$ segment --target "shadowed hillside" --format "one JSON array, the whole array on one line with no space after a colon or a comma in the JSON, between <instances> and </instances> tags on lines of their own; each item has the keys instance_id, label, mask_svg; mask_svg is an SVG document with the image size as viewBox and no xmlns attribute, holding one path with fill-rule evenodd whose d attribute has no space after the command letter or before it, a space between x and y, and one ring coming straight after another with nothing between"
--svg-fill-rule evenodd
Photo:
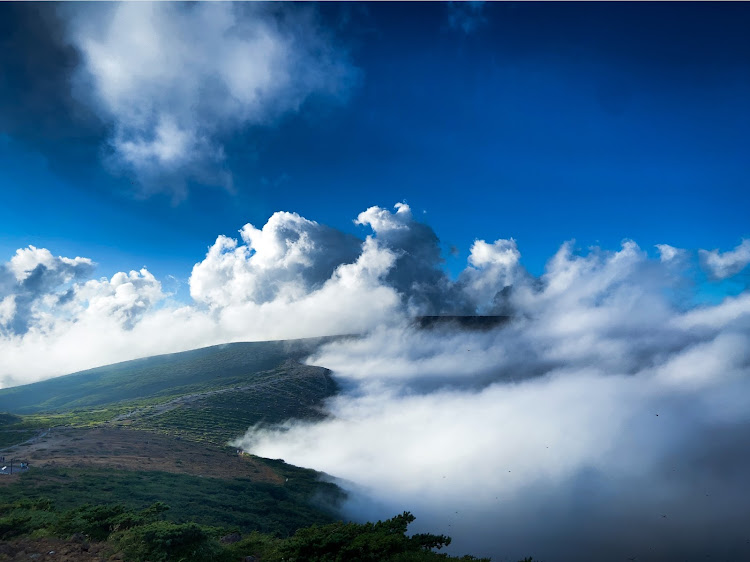
<instances>
[{"instance_id":1,"label":"shadowed hillside","mask_svg":"<svg viewBox=\"0 0 750 562\"><path fill-rule=\"evenodd\" d=\"M0 412L28 414L32 413L60 411L115 403L128 400L149 399L186 394L220 386L227 386L246 382L248 375L273 369L286 361L302 359L323 343L334 338L316 338L297 340L224 344L190 351L144 358L96 368L27 385L0 390Z\"/></svg>"},{"instance_id":2,"label":"shadowed hillside","mask_svg":"<svg viewBox=\"0 0 750 562\"><path fill-rule=\"evenodd\" d=\"M499 326L509 321L511 316L491 315L465 315L461 316L455 315L434 315L430 316L418 316L415 320L415 325L422 329L434 329L439 328L471 330L489 330Z\"/></svg>"}]
</instances>

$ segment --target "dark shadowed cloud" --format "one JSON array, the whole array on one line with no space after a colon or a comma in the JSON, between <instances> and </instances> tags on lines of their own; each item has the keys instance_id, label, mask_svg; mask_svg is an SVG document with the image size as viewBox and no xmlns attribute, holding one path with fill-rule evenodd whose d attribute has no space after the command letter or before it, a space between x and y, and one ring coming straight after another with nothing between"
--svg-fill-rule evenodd
<instances>
[{"instance_id":1,"label":"dark shadowed cloud","mask_svg":"<svg viewBox=\"0 0 750 562\"><path fill-rule=\"evenodd\" d=\"M6 330L15 335L22 336L46 314L54 314L58 306L64 306L71 298L71 286L75 283L89 278L95 266L90 259L77 257L73 259L53 256L48 250L30 246L24 249L19 249L8 263L0 266L0 307L4 312L0 314L0 330Z\"/></svg>"}]
</instances>

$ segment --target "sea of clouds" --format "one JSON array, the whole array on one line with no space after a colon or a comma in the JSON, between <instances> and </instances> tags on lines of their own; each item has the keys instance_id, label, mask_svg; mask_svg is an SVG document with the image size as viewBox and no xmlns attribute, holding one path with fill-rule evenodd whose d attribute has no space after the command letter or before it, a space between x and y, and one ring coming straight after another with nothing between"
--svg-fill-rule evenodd
<instances>
[{"instance_id":1,"label":"sea of clouds","mask_svg":"<svg viewBox=\"0 0 750 562\"><path fill-rule=\"evenodd\" d=\"M652 259L632 241L625 241L618 251L575 252L571 243L564 244L537 279L520 266L520 254L513 240L474 243L467 268L454 283L443 279L447 308L437 310L414 305L435 302L401 292L402 305L414 311L446 312L471 308L476 312L509 314L512 321L489 331L463 331L446 327L422 331L406 321L374 328L364 338L329 344L308 361L332 369L345 391L328 403L329 420L315 424L291 422L275 430L252 430L238 443L255 453L322 470L339 478L352 495L344 510L354 518L383 518L407 509L417 514L417 528L452 534L455 551L491 556L496 560L514 560L529 555L546 560L656 560L741 559L750 555L750 494L746 479L750 465L750 295L747 291L714 305L695 306L687 297L692 286L687 277L696 258L689 252L660 244L660 258ZM697 258L711 278L721 279L738 273L748 264L747 240L730 253L699 251ZM370 210L370 216L392 217L385 210Z\"/></svg>"},{"instance_id":2,"label":"sea of clouds","mask_svg":"<svg viewBox=\"0 0 750 562\"><path fill-rule=\"evenodd\" d=\"M220 235L189 276L191 303L176 302L147 269L95 279L92 259L60 257L35 246L21 249L0 267L0 380L5 387L116 361L226 342L362 333L363 337L325 345L309 362L332 369L343 391L328 403L329 420L311 424L291 422L274 430L251 430L238 443L255 453L322 470L338 478L352 494L344 512L355 518L379 518L410 509L418 518L415 527L453 535L455 550L511 559L529 555L546 560L676 560L721 557L738 560L750 554L748 476L750 464L750 293L745 291L714 304L695 304L693 277L698 267L717 280L740 274L750 261L747 240L730 252L688 251L661 244L654 258L630 240L614 251L563 244L538 278L525 270L515 240L474 241L466 267L454 280L442 270L438 237L401 202L392 210L371 206L355 219L370 232L364 241L289 212L276 212L261 229L247 223L235 238ZM411 320L418 314L480 314L510 315L509 322L485 331L469 331L443 326L419 330Z\"/></svg>"}]
</instances>

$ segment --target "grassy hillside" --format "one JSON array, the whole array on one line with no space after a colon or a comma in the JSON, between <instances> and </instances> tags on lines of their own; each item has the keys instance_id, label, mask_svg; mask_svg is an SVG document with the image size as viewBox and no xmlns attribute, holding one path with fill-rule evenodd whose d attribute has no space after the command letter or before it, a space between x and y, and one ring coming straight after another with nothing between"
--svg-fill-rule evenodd
<instances>
[{"instance_id":1,"label":"grassy hillside","mask_svg":"<svg viewBox=\"0 0 750 562\"><path fill-rule=\"evenodd\" d=\"M157 501L170 505L167 520L177 523L195 522L203 525L267 533L282 537L289 536L301 527L334 521L334 506L344 496L335 485L318 482L318 473L277 462L272 468L285 478L284 485L247 478L214 478L147 470L141 471L86 468L49 468L31 471L12 485L0 487L3 502L49 500L57 508L63 510L77 508L87 504L98 505L116 502L130 509L143 509Z\"/></svg>"},{"instance_id":2,"label":"grassy hillside","mask_svg":"<svg viewBox=\"0 0 750 562\"><path fill-rule=\"evenodd\" d=\"M261 371L251 370L269 363L252 360L242 371L238 357L247 356L241 346L228 350L217 350L216 354L226 357L229 350L234 363L235 374L213 367L204 370L202 377L182 356L177 364L189 375L189 383L167 387L165 380L170 376L185 382L188 377L180 377L165 367L159 371L162 375L161 390L153 396L123 399L117 383L121 380L123 387L128 379L145 377L155 367L128 372L118 364L116 376L107 367L100 370L106 373L105 382L99 382L100 396L107 395L112 402L83 408L76 405L94 398L78 397L83 392L73 384L81 380L77 374L21 388L28 394L39 384L46 392L46 385L56 386L61 380L68 395L54 400L58 406L54 411L45 411L37 404L17 408L15 411L34 410L26 414L0 413L0 450L31 440L27 447L16 452L31 455L35 438L60 441L65 436L58 430L68 428L126 428L167 435L173 438L206 443L220 447L245 433L249 427L275 424L288 419L316 420L323 417L322 409L323 401L337 392L336 384L327 369L304 365L283 356L274 356L274 364L279 359L286 359L272 369ZM83 379L84 389L92 384L90 380ZM49 428L58 428L48 436Z\"/></svg>"},{"instance_id":3,"label":"grassy hillside","mask_svg":"<svg viewBox=\"0 0 750 562\"><path fill-rule=\"evenodd\" d=\"M331 337L310 339L282 341L237 343L215 346L179 353L156 356L109 365L31 384L0 390L0 412L27 414L41 412L50 412L105 405L129 400L148 399L185 394L219 386L226 386L246 381L248 375L275 368L285 361L302 359Z\"/></svg>"},{"instance_id":4,"label":"grassy hillside","mask_svg":"<svg viewBox=\"0 0 750 562\"><path fill-rule=\"evenodd\" d=\"M327 369L302 365L289 361L272 370L256 373L247 381L238 381L231 386L189 395L123 415L121 419L131 419L131 426L135 428L145 428L178 436L222 444L244 433L250 426L275 424L291 418L313 420L322 418L321 407L324 400L336 392L336 386Z\"/></svg>"}]
</instances>

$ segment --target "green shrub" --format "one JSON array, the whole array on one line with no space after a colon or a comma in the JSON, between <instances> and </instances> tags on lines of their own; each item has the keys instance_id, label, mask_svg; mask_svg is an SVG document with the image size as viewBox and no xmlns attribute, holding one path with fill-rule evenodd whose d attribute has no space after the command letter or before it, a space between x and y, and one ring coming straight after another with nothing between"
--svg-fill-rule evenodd
<instances>
[{"instance_id":1,"label":"green shrub","mask_svg":"<svg viewBox=\"0 0 750 562\"><path fill-rule=\"evenodd\" d=\"M3 512L8 513L13 510L45 511L52 511L54 505L51 499L45 498L39 498L29 499L23 498L11 503L0 504L0 511Z\"/></svg>"},{"instance_id":2,"label":"green shrub","mask_svg":"<svg viewBox=\"0 0 750 562\"><path fill-rule=\"evenodd\" d=\"M410 537L406 535L407 525L416 519L408 511L389 520L362 524L340 522L323 526L314 526L302 529L284 543L281 549L281 553L284 559L293 562L337 562L351 560L379 562L400 554L425 552L435 548L439 549L449 544L451 539L443 535L420 534Z\"/></svg>"},{"instance_id":3,"label":"green shrub","mask_svg":"<svg viewBox=\"0 0 750 562\"><path fill-rule=\"evenodd\" d=\"M194 523L176 524L165 521L160 521L133 528L117 534L113 539L117 546L129 560L148 560L152 562L185 561L199 560L208 562L221 559L223 550L219 543L208 534L205 529Z\"/></svg>"},{"instance_id":4,"label":"green shrub","mask_svg":"<svg viewBox=\"0 0 750 562\"><path fill-rule=\"evenodd\" d=\"M241 560L246 556L256 556L261 560L271 562L280 561L282 558L279 549L284 539L280 539L270 535L254 531L237 542L224 547L228 554L231 560Z\"/></svg>"},{"instance_id":5,"label":"green shrub","mask_svg":"<svg viewBox=\"0 0 750 562\"><path fill-rule=\"evenodd\" d=\"M95 505L86 504L82 506L68 511L59 516L52 529L55 534L63 537L78 533L85 535L94 541L105 541L114 531L121 531L155 522L169 507L161 502L156 503L141 511L128 510L123 504Z\"/></svg>"},{"instance_id":6,"label":"green shrub","mask_svg":"<svg viewBox=\"0 0 750 562\"><path fill-rule=\"evenodd\" d=\"M60 516L53 528L54 533L63 536L69 536L78 533L85 535L94 541L104 541L114 529L115 521L127 512L124 505L102 505L94 506L87 504L66 512Z\"/></svg>"},{"instance_id":7,"label":"green shrub","mask_svg":"<svg viewBox=\"0 0 750 562\"><path fill-rule=\"evenodd\" d=\"M56 519L56 514L47 511L39 510L32 510L18 509L11 512L11 513L0 518L0 541L6 540L23 535L27 535L39 530L48 528L53 525Z\"/></svg>"}]
</instances>

